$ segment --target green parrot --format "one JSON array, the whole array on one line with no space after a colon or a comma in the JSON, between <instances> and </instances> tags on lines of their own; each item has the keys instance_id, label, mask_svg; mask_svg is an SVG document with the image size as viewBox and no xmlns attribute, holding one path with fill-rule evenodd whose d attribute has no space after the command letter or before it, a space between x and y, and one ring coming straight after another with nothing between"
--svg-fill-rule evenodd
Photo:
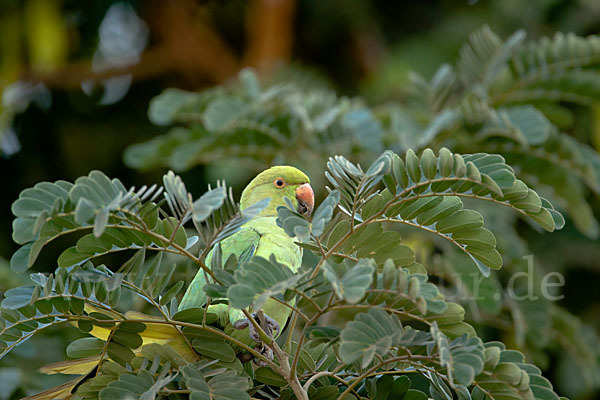
<instances>
[{"instance_id":1,"label":"green parrot","mask_svg":"<svg viewBox=\"0 0 600 400\"><path fill-rule=\"evenodd\" d=\"M231 254L238 256L248 253L268 259L273 255L282 264L295 271L301 266L302 250L276 223L278 206L285 205L284 197L288 197L295 205L299 213L309 217L314 207L314 195L307 176L299 170L290 166L275 166L264 171L254 178L244 190L241 199L241 210L265 198L270 198L269 205L257 216L242 226L239 231L221 242L222 258L224 263ZM272 358L272 354L268 346L263 346L258 336L241 311L232 309L222 303L208 306L208 311L218 315L218 324L230 335L250 346L256 343L255 348L264 355ZM182 338L180 333L175 327L145 322L146 329L140 333L144 345L152 343L168 344L187 361L194 362L198 360L198 356ZM202 287L206 284L204 271L200 269L186 291L178 310L205 306L207 299ZM50 374L56 373L85 375L97 367L100 355L89 359L77 360L44 367L43 372ZM269 298L263 306L266 321L276 337L289 318L291 309ZM111 329L94 325L91 335L105 341L111 334ZM126 314L128 318L146 320L159 318L131 311ZM86 312L100 311L106 314L106 310L100 310L90 305L86 305ZM210 265L212 250L207 257L206 264Z\"/></svg>"},{"instance_id":2,"label":"green parrot","mask_svg":"<svg viewBox=\"0 0 600 400\"><path fill-rule=\"evenodd\" d=\"M239 207L243 209L265 198L270 198L269 204L259 215L243 225L239 231L220 242L223 263L233 254L238 258L243 254L262 257L268 259L273 255L278 262L296 272L300 266L302 258L302 249L294 243L294 238L289 237L276 223L277 215L277 207L285 205L284 196L291 200L300 214L307 216L311 215L314 205L314 194L308 178L302 171L290 166L274 166L258 174L243 191ZM208 307L209 312L217 314L219 324L226 332L244 343L251 345L252 341L260 343L258 336L250 324L250 329L245 329L249 324L242 312L225 304L215 304ZM179 310L204 306L208 300L203 288L206 283L204 271L200 269L187 289L179 306ZM268 299L263 307L266 320L276 337L292 312L290 308L282 305L273 299ZM206 265L211 265L212 249L206 259Z\"/></svg>"}]
</instances>

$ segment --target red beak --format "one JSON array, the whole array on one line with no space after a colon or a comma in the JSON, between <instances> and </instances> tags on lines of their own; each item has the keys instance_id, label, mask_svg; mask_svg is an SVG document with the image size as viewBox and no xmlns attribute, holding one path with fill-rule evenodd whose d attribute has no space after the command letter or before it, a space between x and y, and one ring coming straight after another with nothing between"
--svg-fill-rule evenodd
<instances>
[{"instance_id":1,"label":"red beak","mask_svg":"<svg viewBox=\"0 0 600 400\"><path fill-rule=\"evenodd\" d=\"M297 188L295 192L298 203L297 211L301 214L306 217L310 216L313 210L314 204L314 193L312 187L307 183L301 185Z\"/></svg>"}]
</instances>

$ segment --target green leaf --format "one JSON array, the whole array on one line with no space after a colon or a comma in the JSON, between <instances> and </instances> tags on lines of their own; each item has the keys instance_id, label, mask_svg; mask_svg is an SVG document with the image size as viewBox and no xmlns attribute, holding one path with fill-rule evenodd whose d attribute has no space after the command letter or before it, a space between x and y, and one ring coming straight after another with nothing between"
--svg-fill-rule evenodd
<instances>
[{"instance_id":1,"label":"green leaf","mask_svg":"<svg viewBox=\"0 0 600 400\"><path fill-rule=\"evenodd\" d=\"M239 73L239 78L240 82L243 86L246 92L251 98L256 99L259 97L261 91L260 87L260 83L257 76L255 71L250 68L243 68Z\"/></svg>"},{"instance_id":2,"label":"green leaf","mask_svg":"<svg viewBox=\"0 0 600 400\"><path fill-rule=\"evenodd\" d=\"M537 145L545 142L554 127L542 113L534 107L529 105L525 105L508 108L504 110L511 122L517 126L527 140L528 144L533 145Z\"/></svg>"},{"instance_id":3,"label":"green leaf","mask_svg":"<svg viewBox=\"0 0 600 400\"><path fill-rule=\"evenodd\" d=\"M158 96L151 100L148 115L149 119L156 125L166 125L175 121L182 112L195 103L198 95L194 93L187 92L177 89L170 88L165 90Z\"/></svg>"},{"instance_id":4,"label":"green leaf","mask_svg":"<svg viewBox=\"0 0 600 400\"><path fill-rule=\"evenodd\" d=\"M34 227L37 221L32 218L15 218L13 221L13 231L12 236L13 240L18 244L22 245L27 243L36 239L36 235L34 231Z\"/></svg>"},{"instance_id":5,"label":"green leaf","mask_svg":"<svg viewBox=\"0 0 600 400\"><path fill-rule=\"evenodd\" d=\"M179 226L174 236L173 231L176 226L178 226L178 221L174 218L170 218L162 220L162 232L165 238L169 238L173 237L173 242L179 246L185 248L187 247L187 236L185 230L183 226Z\"/></svg>"},{"instance_id":6,"label":"green leaf","mask_svg":"<svg viewBox=\"0 0 600 400\"><path fill-rule=\"evenodd\" d=\"M390 315L384 311L376 308L372 308L366 313L360 313L341 331L341 342L339 352L339 356L344 363L351 363L359 359L363 368L369 365L377 353L380 356L384 356L394 344L402 330L400 323L396 317Z\"/></svg>"},{"instance_id":7,"label":"green leaf","mask_svg":"<svg viewBox=\"0 0 600 400\"><path fill-rule=\"evenodd\" d=\"M206 192L197 200L193 202L192 207L193 218L198 223L205 221L214 211L222 206L227 196L225 186L219 186Z\"/></svg>"},{"instance_id":8,"label":"green leaf","mask_svg":"<svg viewBox=\"0 0 600 400\"><path fill-rule=\"evenodd\" d=\"M309 398L312 400L334 400L338 398L340 391L337 386L333 385L329 385L321 387L315 389L313 385L309 389ZM353 398L353 397L344 396L344 399Z\"/></svg>"},{"instance_id":9,"label":"green leaf","mask_svg":"<svg viewBox=\"0 0 600 400\"><path fill-rule=\"evenodd\" d=\"M502 258L499 252L494 248L483 249L478 247L467 246L466 251L475 258L483 263L487 267L497 270L501 268L503 264Z\"/></svg>"},{"instance_id":10,"label":"green leaf","mask_svg":"<svg viewBox=\"0 0 600 400\"><path fill-rule=\"evenodd\" d=\"M425 179L431 180L431 179L435 178L437 171L437 165L438 161L433 151L429 148L424 150L421 156L420 162L421 166Z\"/></svg>"},{"instance_id":11,"label":"green leaf","mask_svg":"<svg viewBox=\"0 0 600 400\"><path fill-rule=\"evenodd\" d=\"M524 357L521 353L511 350L505 350L504 345L498 342L485 343L485 370L475 378L479 386L486 391L492 396L509 396L512 398L534 398L534 391L536 392L535 398L550 398L555 400L558 396L552 392L551 387L545 384L541 378L541 373L539 369L529 364L524 364Z\"/></svg>"},{"instance_id":12,"label":"green leaf","mask_svg":"<svg viewBox=\"0 0 600 400\"><path fill-rule=\"evenodd\" d=\"M508 88L503 100L507 102L538 99L546 100L550 98L586 104L597 90L593 80L580 80L569 75L574 74L594 72L582 68L596 63L599 56L598 43L598 38L594 35L587 37L579 37L572 33L557 32L551 39L545 37L540 40L521 47L518 52L509 62L510 69L514 78L512 86Z\"/></svg>"},{"instance_id":13,"label":"green leaf","mask_svg":"<svg viewBox=\"0 0 600 400\"><path fill-rule=\"evenodd\" d=\"M331 344L338 341L341 329L331 326L311 326L305 328L304 332L312 343L318 344L319 343L324 343Z\"/></svg>"},{"instance_id":14,"label":"green leaf","mask_svg":"<svg viewBox=\"0 0 600 400\"><path fill-rule=\"evenodd\" d=\"M366 386L369 399L373 400L406 399L411 385L411 380L406 376L397 376L383 375L378 378L368 380Z\"/></svg>"},{"instance_id":15,"label":"green leaf","mask_svg":"<svg viewBox=\"0 0 600 400\"><path fill-rule=\"evenodd\" d=\"M255 370L255 379L260 382L269 385L279 387L283 387L288 385L287 381L282 377L278 374L273 371L269 368L265 367L261 367Z\"/></svg>"},{"instance_id":16,"label":"green leaf","mask_svg":"<svg viewBox=\"0 0 600 400\"><path fill-rule=\"evenodd\" d=\"M328 195L328 197L318 206L313 215L312 224L311 230L313 235L318 237L323 233L326 225L330 222L333 215L333 212L340 200L340 192L335 190Z\"/></svg>"},{"instance_id":17,"label":"green leaf","mask_svg":"<svg viewBox=\"0 0 600 400\"><path fill-rule=\"evenodd\" d=\"M417 222L422 225L427 226L432 225L436 222L445 218L453 214L462 208L462 202L459 197L453 196L449 196L445 197L441 197L442 200L433 207L423 212L420 212L417 216Z\"/></svg>"},{"instance_id":18,"label":"green leaf","mask_svg":"<svg viewBox=\"0 0 600 400\"><path fill-rule=\"evenodd\" d=\"M407 150L405 158L406 162L406 167L408 175L414 183L421 181L421 171L420 166L419 159L416 155L412 149Z\"/></svg>"},{"instance_id":19,"label":"green leaf","mask_svg":"<svg viewBox=\"0 0 600 400\"><path fill-rule=\"evenodd\" d=\"M82 197L79 200L76 206L75 213L75 222L80 225L86 224L93 219L97 211L97 207L86 198Z\"/></svg>"},{"instance_id":20,"label":"green leaf","mask_svg":"<svg viewBox=\"0 0 600 400\"><path fill-rule=\"evenodd\" d=\"M239 209L239 205L234 202L231 196L228 196L223 205L218 211L215 211L211 217L201 225L195 224L206 243L210 243L214 246L224 239L239 231L242 225L243 225L258 215L267 207L270 202L270 198L263 199L241 210Z\"/></svg>"},{"instance_id":21,"label":"green leaf","mask_svg":"<svg viewBox=\"0 0 600 400\"><path fill-rule=\"evenodd\" d=\"M133 256L122 265L121 270L126 279L134 283L135 285L140 286L144 275L144 265L146 257L145 248L143 248L135 252Z\"/></svg>"},{"instance_id":22,"label":"green leaf","mask_svg":"<svg viewBox=\"0 0 600 400\"><path fill-rule=\"evenodd\" d=\"M142 281L142 288L145 290L150 290L151 288L156 282L159 279L158 276L160 272L161 263L163 258L163 252L159 252L157 255L152 258L152 260L147 268L146 272L144 273L144 277Z\"/></svg>"},{"instance_id":23,"label":"green leaf","mask_svg":"<svg viewBox=\"0 0 600 400\"><path fill-rule=\"evenodd\" d=\"M64 181L58 181L54 183L46 182L37 183L34 187L23 190L20 194L18 200L13 203L11 210L15 216L25 218L36 218L45 211L49 213L53 210L55 204L63 204L68 198L68 193L72 185Z\"/></svg>"},{"instance_id":24,"label":"green leaf","mask_svg":"<svg viewBox=\"0 0 600 400\"><path fill-rule=\"evenodd\" d=\"M113 340L118 343L128 348L132 349L136 349L142 345L143 341L141 336L136 332L132 332L127 329L123 329L120 327L116 331L113 336Z\"/></svg>"},{"instance_id":25,"label":"green leaf","mask_svg":"<svg viewBox=\"0 0 600 400\"><path fill-rule=\"evenodd\" d=\"M31 301L34 290L37 286L30 285L32 286L22 286L14 288L7 290L4 294L4 298L1 304L2 308L11 310L15 310L29 305Z\"/></svg>"},{"instance_id":26,"label":"green leaf","mask_svg":"<svg viewBox=\"0 0 600 400\"><path fill-rule=\"evenodd\" d=\"M108 345L107 352L110 358L116 362L122 365L126 365L126 364L131 362L132 358L135 356L131 349L120 344L115 342L110 342Z\"/></svg>"},{"instance_id":27,"label":"green leaf","mask_svg":"<svg viewBox=\"0 0 600 400\"><path fill-rule=\"evenodd\" d=\"M453 377L452 372L454 368L453 363L452 355L450 349L450 345L448 339L444 333L439 330L438 326L435 320L430 327L430 331L433 338L435 342L437 349L439 361L440 365L448 370L448 377L451 382L453 381Z\"/></svg>"},{"instance_id":28,"label":"green leaf","mask_svg":"<svg viewBox=\"0 0 600 400\"><path fill-rule=\"evenodd\" d=\"M131 398L135 398L136 394L131 391L124 388L107 387L99 391L99 400L108 400L121 399L123 400Z\"/></svg>"},{"instance_id":29,"label":"green leaf","mask_svg":"<svg viewBox=\"0 0 600 400\"><path fill-rule=\"evenodd\" d=\"M491 30L488 26L484 27L472 33L469 37L469 41L461 47L459 60L457 63L457 71L458 75L465 86L480 84L487 88L503 70L507 61L513 56L525 38L525 32L521 30L517 31L508 39L504 42L495 34Z\"/></svg>"},{"instance_id":30,"label":"green leaf","mask_svg":"<svg viewBox=\"0 0 600 400\"><path fill-rule=\"evenodd\" d=\"M483 227L483 217L475 211L471 210L460 210L436 223L436 230L445 234L471 230Z\"/></svg>"},{"instance_id":31,"label":"green leaf","mask_svg":"<svg viewBox=\"0 0 600 400\"><path fill-rule=\"evenodd\" d=\"M428 396L424 393L418 390L410 389L406 394L404 398L404 400L424 400L428 399Z\"/></svg>"},{"instance_id":32,"label":"green leaf","mask_svg":"<svg viewBox=\"0 0 600 400\"><path fill-rule=\"evenodd\" d=\"M184 285L185 281L178 281L178 282L171 286L171 288L164 293L165 294L160 297L159 305L164 305L166 304L173 298L178 294Z\"/></svg>"},{"instance_id":33,"label":"green leaf","mask_svg":"<svg viewBox=\"0 0 600 400\"><path fill-rule=\"evenodd\" d=\"M203 322L205 310L202 308L187 308L189 309L182 310L173 315L173 320L184 322L187 322L195 324L200 324ZM206 316L206 321L209 325L217 321L217 315L213 313L208 313Z\"/></svg>"},{"instance_id":34,"label":"green leaf","mask_svg":"<svg viewBox=\"0 0 600 400\"><path fill-rule=\"evenodd\" d=\"M189 363L169 344L165 344L152 343L144 345L141 349L142 356L149 360L159 359L170 364L175 367L180 367Z\"/></svg>"},{"instance_id":35,"label":"green leaf","mask_svg":"<svg viewBox=\"0 0 600 400\"><path fill-rule=\"evenodd\" d=\"M354 304L359 302L364 296L367 290L371 285L375 268L372 259L361 259L353 266L347 270L340 279L330 265L324 263L323 268L326 279L331 283L337 296L344 299L349 303Z\"/></svg>"},{"instance_id":36,"label":"green leaf","mask_svg":"<svg viewBox=\"0 0 600 400\"><path fill-rule=\"evenodd\" d=\"M465 312L464 308L458 304L450 302L447 302L447 306L445 310L439 313L430 313L425 316L426 320L432 323L435 321L438 325L441 331L450 338L454 338L459 337L466 333L470 336L476 336L474 328L470 325L464 322Z\"/></svg>"},{"instance_id":37,"label":"green leaf","mask_svg":"<svg viewBox=\"0 0 600 400\"><path fill-rule=\"evenodd\" d=\"M104 320L110 320L115 319L109 315L104 314L99 312L91 312L90 314L89 312L89 317L96 319L91 323L100 327L107 328L111 328L116 324L113 322L101 322Z\"/></svg>"},{"instance_id":38,"label":"green leaf","mask_svg":"<svg viewBox=\"0 0 600 400\"><path fill-rule=\"evenodd\" d=\"M553 232L557 226L557 220L558 222L559 226L564 225L564 219L562 219L562 216L553 210L550 210L546 208L541 208L539 212L535 213L529 213L528 216L534 221L548 232Z\"/></svg>"},{"instance_id":39,"label":"green leaf","mask_svg":"<svg viewBox=\"0 0 600 400\"><path fill-rule=\"evenodd\" d=\"M340 191L340 203L343 208L348 213L353 209L355 205L366 199L375 191L377 184L383 180L384 176L390 172L392 165L393 153L390 151L384 151L371 165L366 173L342 156L337 156L330 158L327 164L328 170L325 174L327 178L336 189Z\"/></svg>"},{"instance_id":40,"label":"green leaf","mask_svg":"<svg viewBox=\"0 0 600 400\"><path fill-rule=\"evenodd\" d=\"M67 268L74 265L80 264L89 259L90 257L86 255L81 254L77 251L76 247L70 247L61 253L58 259L58 266L62 268Z\"/></svg>"},{"instance_id":41,"label":"green leaf","mask_svg":"<svg viewBox=\"0 0 600 400\"><path fill-rule=\"evenodd\" d=\"M127 321L119 324L119 330L123 332L137 333L141 333L142 332L146 329L146 325L145 324L140 322Z\"/></svg>"},{"instance_id":42,"label":"green leaf","mask_svg":"<svg viewBox=\"0 0 600 400\"><path fill-rule=\"evenodd\" d=\"M209 339L206 338L202 339L196 339L192 341L192 345L197 352L208 357L215 359L221 360L226 362L230 362L234 361L235 357L235 353L231 346L226 343L222 340L216 339Z\"/></svg>"},{"instance_id":43,"label":"green leaf","mask_svg":"<svg viewBox=\"0 0 600 400\"><path fill-rule=\"evenodd\" d=\"M67 268L73 265L79 264L91 258L97 257L114 252L132 249L139 249L144 247L155 248L165 248L169 244L166 240L162 242L158 242L154 237L148 234L128 229L124 229L116 227L108 227L99 238L91 234L82 236L77 242L77 246L66 249L59 257L58 262L61 267ZM175 242L184 247L187 245L187 239L183 228L179 228L175 237ZM140 266L132 262L127 263L123 266L125 272L129 272L134 270ZM160 225L161 229L156 233L165 234L162 230L162 225L169 225L168 221L164 220ZM167 228L168 238L173 231Z\"/></svg>"},{"instance_id":44,"label":"green leaf","mask_svg":"<svg viewBox=\"0 0 600 400\"><path fill-rule=\"evenodd\" d=\"M167 268L167 272L160 272L158 279L153 282L150 286L150 295L155 298L162 292L170 281L173 274L175 270L175 263L171 267Z\"/></svg>"},{"instance_id":45,"label":"green leaf","mask_svg":"<svg viewBox=\"0 0 600 400\"><path fill-rule=\"evenodd\" d=\"M484 228L465 231L455 232L452 237L459 243L467 246L471 249L477 248L480 249L494 249L496 246L496 239L492 232Z\"/></svg>"},{"instance_id":46,"label":"green leaf","mask_svg":"<svg viewBox=\"0 0 600 400\"><path fill-rule=\"evenodd\" d=\"M483 369L485 360L484 349L483 344L479 338L464 335L455 339L449 344L452 361L452 366L454 378L459 384L467 386L471 385L475 377L480 374Z\"/></svg>"},{"instance_id":47,"label":"green leaf","mask_svg":"<svg viewBox=\"0 0 600 400\"><path fill-rule=\"evenodd\" d=\"M69 344L66 350L67 356L71 358L82 358L94 356L100 354L103 350L105 342L99 339L91 337L87 337L85 338L77 339Z\"/></svg>"},{"instance_id":48,"label":"green leaf","mask_svg":"<svg viewBox=\"0 0 600 400\"><path fill-rule=\"evenodd\" d=\"M355 255L359 258L365 258L369 257L374 259L378 267L381 267L387 259L392 259L397 266L407 266L414 263L415 257L414 253L411 248L401 243L402 239L400 233L393 231L384 231L382 223L371 223L367 225L355 230L348 240L343 244L339 250L340 253L351 255ZM330 247L343 235L350 229L346 223L341 223L336 226L329 239L328 246Z\"/></svg>"},{"instance_id":49,"label":"green leaf","mask_svg":"<svg viewBox=\"0 0 600 400\"><path fill-rule=\"evenodd\" d=\"M10 262L11 269L15 272L20 273L25 271L31 267L30 260L30 254L33 244L34 243L29 243L19 248L12 256Z\"/></svg>"},{"instance_id":50,"label":"green leaf","mask_svg":"<svg viewBox=\"0 0 600 400\"><path fill-rule=\"evenodd\" d=\"M94 220L93 233L95 237L100 237L104 231L108 222L109 216L109 208L102 208L96 215Z\"/></svg>"},{"instance_id":51,"label":"green leaf","mask_svg":"<svg viewBox=\"0 0 600 400\"><path fill-rule=\"evenodd\" d=\"M411 220L417 217L419 214L424 213L439 205L443 202L443 197L427 197L425 198L420 198L413 200L411 200L404 204L400 212L400 217L405 220ZM391 211L389 215L394 215Z\"/></svg>"},{"instance_id":52,"label":"green leaf","mask_svg":"<svg viewBox=\"0 0 600 400\"><path fill-rule=\"evenodd\" d=\"M306 242L310 235L310 225L308 221L288 207L284 206L279 206L277 209L278 218L277 223L285 232L289 237L295 237L302 242Z\"/></svg>"},{"instance_id":53,"label":"green leaf","mask_svg":"<svg viewBox=\"0 0 600 400\"><path fill-rule=\"evenodd\" d=\"M296 275L286 266L276 261L273 257L269 260L259 257L253 257L252 259L242 264L240 268L235 272L234 276L236 283L228 288L227 295L231 306L239 309L243 309L251 305L256 310L260 309L266 300L271 296L284 292L287 288L291 287L302 278L301 274Z\"/></svg>"},{"instance_id":54,"label":"green leaf","mask_svg":"<svg viewBox=\"0 0 600 400\"><path fill-rule=\"evenodd\" d=\"M208 105L203 115L203 123L207 130L212 131L218 131L224 129L228 123L231 123L243 109L244 105L241 101L236 99L221 98L215 100Z\"/></svg>"},{"instance_id":55,"label":"green leaf","mask_svg":"<svg viewBox=\"0 0 600 400\"><path fill-rule=\"evenodd\" d=\"M359 143L363 143L366 148L376 151L380 150L381 137L383 134L379 121L375 119L372 113L369 109L361 107L348 110L341 119L341 127L347 135L355 138Z\"/></svg>"},{"instance_id":56,"label":"green leaf","mask_svg":"<svg viewBox=\"0 0 600 400\"><path fill-rule=\"evenodd\" d=\"M248 381L245 377L238 376L232 371L228 371L215 376L208 381L198 369L192 363L184 366L180 369L183 374L186 386L191 391L190 399L195 400L250 400L250 397L246 391L248 385Z\"/></svg>"}]
</instances>

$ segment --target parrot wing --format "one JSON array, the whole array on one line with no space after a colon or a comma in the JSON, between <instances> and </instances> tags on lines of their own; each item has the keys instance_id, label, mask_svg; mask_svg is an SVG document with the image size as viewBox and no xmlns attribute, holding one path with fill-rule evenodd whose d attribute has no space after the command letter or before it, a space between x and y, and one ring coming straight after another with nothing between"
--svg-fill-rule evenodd
<instances>
[{"instance_id":1,"label":"parrot wing","mask_svg":"<svg viewBox=\"0 0 600 400\"><path fill-rule=\"evenodd\" d=\"M220 242L223 262L226 262L231 255L235 255L238 259L242 256L250 258L254 253L259 244L261 236L253 227L242 227L239 231ZM203 288L206 283L204 270L200 269L188 287L179 306L179 310L197 307L201 307L206 304L207 298ZM214 248L208 255L206 259L206 265L210 266Z\"/></svg>"}]
</instances>

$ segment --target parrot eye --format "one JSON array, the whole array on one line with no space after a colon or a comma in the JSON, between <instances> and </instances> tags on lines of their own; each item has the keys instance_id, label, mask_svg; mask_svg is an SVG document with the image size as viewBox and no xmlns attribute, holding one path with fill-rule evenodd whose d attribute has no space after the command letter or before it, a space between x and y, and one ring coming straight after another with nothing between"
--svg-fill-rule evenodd
<instances>
[{"instance_id":1,"label":"parrot eye","mask_svg":"<svg viewBox=\"0 0 600 400\"><path fill-rule=\"evenodd\" d=\"M283 178L278 178L274 181L274 185L279 188L281 188L285 186L285 180L284 182Z\"/></svg>"}]
</instances>

